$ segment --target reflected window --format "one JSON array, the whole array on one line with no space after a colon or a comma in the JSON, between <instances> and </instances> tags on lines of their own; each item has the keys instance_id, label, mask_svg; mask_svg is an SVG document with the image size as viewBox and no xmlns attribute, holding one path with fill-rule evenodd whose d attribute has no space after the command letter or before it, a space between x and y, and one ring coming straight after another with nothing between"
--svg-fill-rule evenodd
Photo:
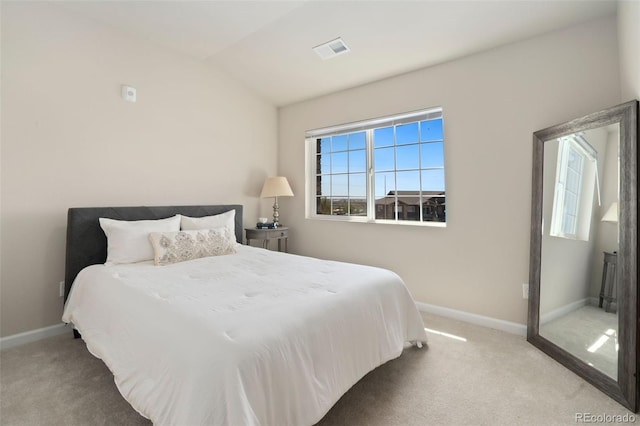
<instances>
[{"instance_id":1,"label":"reflected window","mask_svg":"<svg viewBox=\"0 0 640 426\"><path fill-rule=\"evenodd\" d=\"M594 191L599 186L597 180L597 151L580 135L572 135L560 139L556 174L555 191L550 236L587 241L589 238Z\"/></svg>"}]
</instances>

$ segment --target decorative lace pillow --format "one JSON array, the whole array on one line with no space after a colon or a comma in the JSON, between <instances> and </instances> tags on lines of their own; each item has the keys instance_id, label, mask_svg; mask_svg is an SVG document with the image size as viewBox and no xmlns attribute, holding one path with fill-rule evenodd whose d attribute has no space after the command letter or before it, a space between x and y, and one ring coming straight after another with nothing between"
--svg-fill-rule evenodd
<instances>
[{"instance_id":1,"label":"decorative lace pillow","mask_svg":"<svg viewBox=\"0 0 640 426\"><path fill-rule=\"evenodd\" d=\"M148 235L155 253L154 260L156 265L166 265L199 258L206 257L233 254L237 252L236 247L235 235L226 227L204 230L187 230L176 232L153 232Z\"/></svg>"}]
</instances>

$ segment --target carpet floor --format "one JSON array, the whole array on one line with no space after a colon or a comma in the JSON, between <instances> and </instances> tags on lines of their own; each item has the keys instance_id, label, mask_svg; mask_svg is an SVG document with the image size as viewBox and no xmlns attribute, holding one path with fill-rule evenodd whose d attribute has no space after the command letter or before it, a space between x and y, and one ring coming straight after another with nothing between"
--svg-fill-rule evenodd
<instances>
[{"instance_id":1,"label":"carpet floor","mask_svg":"<svg viewBox=\"0 0 640 426\"><path fill-rule=\"evenodd\" d=\"M323 426L342 425L392 426L435 425L574 425L587 415L600 416L632 416L629 411L531 345L522 337L430 314L423 314L429 337L429 346L420 350L409 346L398 359L389 362L369 373L343 396L318 424ZM149 421L138 414L120 395L106 366L88 352L82 340L74 340L70 334L0 351L0 424L5 425L150 425Z\"/></svg>"}]
</instances>

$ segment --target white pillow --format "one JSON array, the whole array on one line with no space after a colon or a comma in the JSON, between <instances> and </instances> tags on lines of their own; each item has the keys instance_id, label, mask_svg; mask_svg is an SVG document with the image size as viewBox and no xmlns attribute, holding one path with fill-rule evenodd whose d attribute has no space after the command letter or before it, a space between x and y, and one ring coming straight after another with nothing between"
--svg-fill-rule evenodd
<instances>
[{"instance_id":1,"label":"white pillow","mask_svg":"<svg viewBox=\"0 0 640 426\"><path fill-rule=\"evenodd\" d=\"M171 232L180 230L180 214L166 219L154 220L125 221L103 218L99 218L100 225L105 233L108 242L107 249L107 257L106 264L131 263L155 259L153 249L148 237L149 233L154 232Z\"/></svg>"},{"instance_id":2,"label":"white pillow","mask_svg":"<svg viewBox=\"0 0 640 426\"><path fill-rule=\"evenodd\" d=\"M236 253L236 242L234 234L226 227L220 227L215 229L203 230L184 230L177 232L153 232L148 235L154 251L154 261L156 265L165 265L205 257L226 255Z\"/></svg>"},{"instance_id":3,"label":"white pillow","mask_svg":"<svg viewBox=\"0 0 640 426\"><path fill-rule=\"evenodd\" d=\"M181 216L181 230L207 230L221 227L225 227L229 229L235 240L235 210L231 210L221 214L202 217L195 217Z\"/></svg>"}]
</instances>

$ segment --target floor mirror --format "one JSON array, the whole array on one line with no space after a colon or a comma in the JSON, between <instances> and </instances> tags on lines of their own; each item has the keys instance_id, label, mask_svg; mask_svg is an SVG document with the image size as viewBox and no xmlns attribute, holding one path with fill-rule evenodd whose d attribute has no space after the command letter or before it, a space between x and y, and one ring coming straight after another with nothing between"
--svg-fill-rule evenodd
<instances>
[{"instance_id":1,"label":"floor mirror","mask_svg":"<svg viewBox=\"0 0 640 426\"><path fill-rule=\"evenodd\" d=\"M638 364L638 321L637 188L638 100L626 103L538 131L534 133L529 306L527 340L633 412L638 412L638 380L636 376Z\"/></svg>"}]
</instances>

